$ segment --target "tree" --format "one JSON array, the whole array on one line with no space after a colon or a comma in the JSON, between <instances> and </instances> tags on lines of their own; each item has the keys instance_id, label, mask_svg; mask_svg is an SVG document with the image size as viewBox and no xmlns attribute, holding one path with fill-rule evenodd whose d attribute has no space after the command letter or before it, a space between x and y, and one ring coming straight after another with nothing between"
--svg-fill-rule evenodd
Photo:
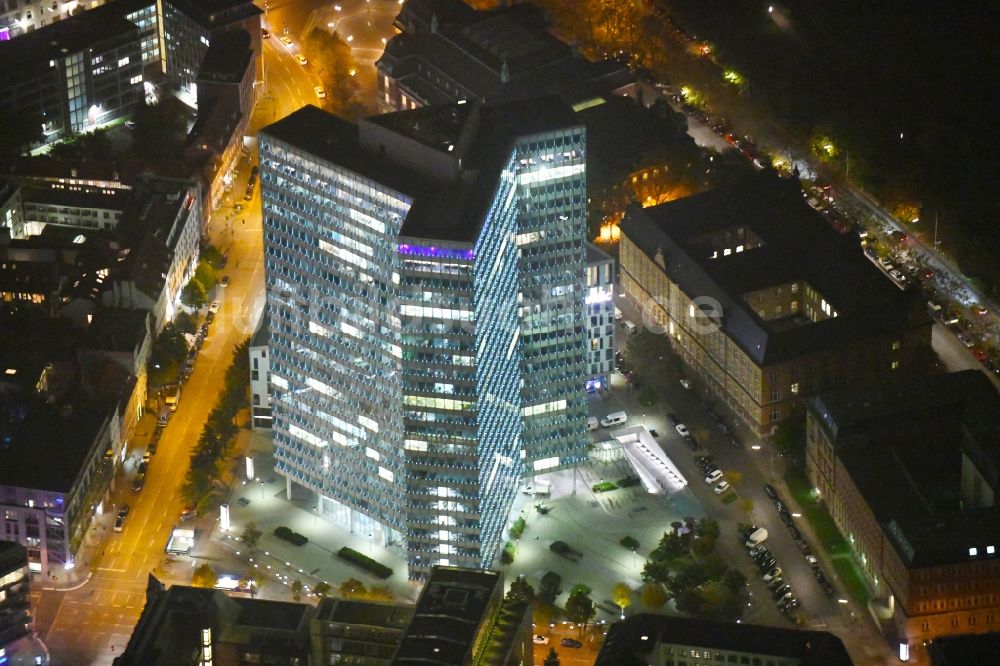
<instances>
[{"instance_id":1,"label":"tree","mask_svg":"<svg viewBox=\"0 0 1000 666\"><path fill-rule=\"evenodd\" d=\"M648 583L652 582L659 583L664 583L670 578L670 568L668 563L663 560L648 560L645 564L641 576L643 581Z\"/></svg>"},{"instance_id":2,"label":"tree","mask_svg":"<svg viewBox=\"0 0 1000 666\"><path fill-rule=\"evenodd\" d=\"M560 666L560 661L558 655L554 649L550 647L549 653L545 658L543 662L543 666Z\"/></svg>"},{"instance_id":3,"label":"tree","mask_svg":"<svg viewBox=\"0 0 1000 666\"><path fill-rule=\"evenodd\" d=\"M538 592L538 598L548 603L553 603L562 591L560 586L561 582L561 576L554 572L550 571L542 576Z\"/></svg>"},{"instance_id":4,"label":"tree","mask_svg":"<svg viewBox=\"0 0 1000 666\"><path fill-rule=\"evenodd\" d=\"M26 112L22 109L15 110L10 107L2 107L0 111L0 126L3 130L0 134L0 155L15 155L26 149L35 143L42 141L43 137L41 121L37 114L30 112Z\"/></svg>"},{"instance_id":5,"label":"tree","mask_svg":"<svg viewBox=\"0 0 1000 666\"><path fill-rule=\"evenodd\" d=\"M661 608L669 599L669 595L665 587L659 583L648 583L643 586L640 596L643 604L648 608L655 610Z\"/></svg>"},{"instance_id":6,"label":"tree","mask_svg":"<svg viewBox=\"0 0 1000 666\"><path fill-rule=\"evenodd\" d=\"M526 580L524 576L520 576L512 582L508 591L505 597L505 601L509 603L530 603L534 601L535 597L535 592L532 586Z\"/></svg>"},{"instance_id":7,"label":"tree","mask_svg":"<svg viewBox=\"0 0 1000 666\"><path fill-rule=\"evenodd\" d=\"M596 608L593 601L589 596L581 590L574 590L568 598L564 609L567 619L580 625L580 634L592 618L596 613Z\"/></svg>"},{"instance_id":8,"label":"tree","mask_svg":"<svg viewBox=\"0 0 1000 666\"><path fill-rule=\"evenodd\" d=\"M367 594L367 590L364 584L360 581L352 577L343 582L339 588L340 595L349 598L356 598L365 597Z\"/></svg>"},{"instance_id":9,"label":"tree","mask_svg":"<svg viewBox=\"0 0 1000 666\"><path fill-rule=\"evenodd\" d=\"M256 526L255 522L249 522L246 525L241 535L241 540L245 545L249 553L252 554L256 551L257 546L262 533Z\"/></svg>"},{"instance_id":10,"label":"tree","mask_svg":"<svg viewBox=\"0 0 1000 666\"><path fill-rule=\"evenodd\" d=\"M300 579L295 579L291 584L291 590L293 599L296 603L300 601L303 588L303 584Z\"/></svg>"},{"instance_id":11,"label":"tree","mask_svg":"<svg viewBox=\"0 0 1000 666\"><path fill-rule=\"evenodd\" d=\"M612 601L621 608L621 616L624 618L625 609L631 605L632 599L632 589L626 582L619 582L614 587L612 591Z\"/></svg>"},{"instance_id":12,"label":"tree","mask_svg":"<svg viewBox=\"0 0 1000 666\"><path fill-rule=\"evenodd\" d=\"M218 581L218 576L210 564L206 563L197 567L192 574L192 585L196 587L210 588L214 588Z\"/></svg>"},{"instance_id":13,"label":"tree","mask_svg":"<svg viewBox=\"0 0 1000 666\"><path fill-rule=\"evenodd\" d=\"M707 536L696 538L692 543L691 550L694 555L700 558L703 558L712 552L716 544L716 539L712 537Z\"/></svg>"},{"instance_id":14,"label":"tree","mask_svg":"<svg viewBox=\"0 0 1000 666\"><path fill-rule=\"evenodd\" d=\"M747 582L747 578L743 573L736 569L729 569L723 576L723 584L730 590L735 593L744 590Z\"/></svg>"},{"instance_id":15,"label":"tree","mask_svg":"<svg viewBox=\"0 0 1000 666\"><path fill-rule=\"evenodd\" d=\"M194 276L197 281L202 284L206 292L216 286L217 278L214 269L206 262L202 259L197 265Z\"/></svg>"},{"instance_id":16,"label":"tree","mask_svg":"<svg viewBox=\"0 0 1000 666\"><path fill-rule=\"evenodd\" d=\"M209 244L201 249L199 257L200 257L200 261L207 263L208 265L216 270L220 270L224 267L225 259L220 250L213 245Z\"/></svg>"},{"instance_id":17,"label":"tree","mask_svg":"<svg viewBox=\"0 0 1000 666\"><path fill-rule=\"evenodd\" d=\"M308 33L303 41L303 47L329 94L327 100L327 104L333 112L345 117L352 118L361 114L364 110L359 98L360 86L356 77L358 66L353 57L350 45L336 34L332 34L325 29L315 28Z\"/></svg>"},{"instance_id":18,"label":"tree","mask_svg":"<svg viewBox=\"0 0 1000 666\"><path fill-rule=\"evenodd\" d=\"M715 519L705 517L698 521L696 528L696 535L700 537L706 537L716 539L718 539L720 532L719 524Z\"/></svg>"},{"instance_id":19,"label":"tree","mask_svg":"<svg viewBox=\"0 0 1000 666\"><path fill-rule=\"evenodd\" d=\"M196 308L200 308L205 305L207 298L207 293L205 287L196 277L192 277L185 286L181 293L181 300L184 305Z\"/></svg>"},{"instance_id":20,"label":"tree","mask_svg":"<svg viewBox=\"0 0 1000 666\"><path fill-rule=\"evenodd\" d=\"M178 331L185 334L194 335L197 330L197 322L194 316L187 312L182 310L174 317L174 325Z\"/></svg>"},{"instance_id":21,"label":"tree","mask_svg":"<svg viewBox=\"0 0 1000 666\"><path fill-rule=\"evenodd\" d=\"M735 470L729 470L724 473L724 477L727 482L733 487L738 486L741 482L743 477L743 473L739 471Z\"/></svg>"},{"instance_id":22,"label":"tree","mask_svg":"<svg viewBox=\"0 0 1000 666\"><path fill-rule=\"evenodd\" d=\"M326 597L329 593L331 589L330 584L324 581L321 581L315 584L313 589L316 595L320 597Z\"/></svg>"}]
</instances>

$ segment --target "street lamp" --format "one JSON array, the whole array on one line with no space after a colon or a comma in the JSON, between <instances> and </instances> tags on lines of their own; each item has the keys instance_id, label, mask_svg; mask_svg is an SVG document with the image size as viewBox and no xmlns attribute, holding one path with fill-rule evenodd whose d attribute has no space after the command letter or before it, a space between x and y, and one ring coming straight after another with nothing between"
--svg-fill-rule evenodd
<instances>
[{"instance_id":1,"label":"street lamp","mask_svg":"<svg viewBox=\"0 0 1000 666\"><path fill-rule=\"evenodd\" d=\"M228 532L231 526L230 521L230 515L229 508L228 504L222 504L220 507L220 523L222 531Z\"/></svg>"},{"instance_id":2,"label":"street lamp","mask_svg":"<svg viewBox=\"0 0 1000 666\"><path fill-rule=\"evenodd\" d=\"M255 473L254 462L253 457L248 455L245 459L246 477L246 481L253 481L255 477Z\"/></svg>"}]
</instances>

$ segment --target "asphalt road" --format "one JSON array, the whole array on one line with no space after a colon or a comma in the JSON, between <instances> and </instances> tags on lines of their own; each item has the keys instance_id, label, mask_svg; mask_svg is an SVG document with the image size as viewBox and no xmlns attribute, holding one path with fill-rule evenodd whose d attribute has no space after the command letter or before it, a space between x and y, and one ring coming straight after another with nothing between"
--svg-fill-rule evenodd
<instances>
[{"instance_id":1,"label":"asphalt road","mask_svg":"<svg viewBox=\"0 0 1000 666\"><path fill-rule=\"evenodd\" d=\"M226 220L232 211L217 214L209 226L213 241L228 253L228 263L223 272L232 279L229 287L220 290L221 309L217 315L189 380L183 386L180 406L163 433L156 455L151 460L144 489L137 495L130 490L134 464L128 465L128 478L120 479L113 495L116 505L127 502L132 507L122 533L113 533L105 516L103 536L106 540L89 582L76 591L44 591L36 597L38 631L50 648L54 665L81 666L88 664L108 664L125 645L144 605L147 576L152 572L169 581L188 582L191 574L175 563L163 570L165 545L182 507L179 490L187 470L190 452L224 384L224 377L235 346L253 333L264 302L264 285L259 186L252 200L244 203L244 213ZM268 81L278 92L275 111L283 115L302 105L312 92L312 82L290 55L265 47L265 56L269 66ZM235 193L243 191L250 164L243 160ZM262 109L254 117L254 127L272 121Z\"/></svg>"}]
</instances>

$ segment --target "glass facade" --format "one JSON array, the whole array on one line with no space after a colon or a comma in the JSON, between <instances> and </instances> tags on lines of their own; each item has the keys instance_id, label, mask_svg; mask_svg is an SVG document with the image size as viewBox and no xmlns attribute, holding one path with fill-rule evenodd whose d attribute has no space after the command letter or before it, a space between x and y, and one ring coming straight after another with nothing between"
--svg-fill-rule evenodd
<instances>
[{"instance_id":1,"label":"glass facade","mask_svg":"<svg viewBox=\"0 0 1000 666\"><path fill-rule=\"evenodd\" d=\"M412 202L403 194L262 132L261 159L275 456L278 472L322 495L333 521L383 544L405 549L410 577L422 578L436 565L490 567L500 545L526 454L524 432L530 425L537 453L566 465L585 451L584 219L585 181L583 129L534 136L517 144L504 165L477 239L468 244L399 235ZM542 149L566 153L557 160L542 159Z\"/></svg>"},{"instance_id":2,"label":"glass facade","mask_svg":"<svg viewBox=\"0 0 1000 666\"><path fill-rule=\"evenodd\" d=\"M588 374L588 332L585 324L586 178L585 131L580 127L523 138L516 146L517 194L520 205L518 228L522 374L532 379L522 383L522 402L524 406L524 473L529 474L569 466L585 458L587 439L585 428L587 413L585 385Z\"/></svg>"}]
</instances>

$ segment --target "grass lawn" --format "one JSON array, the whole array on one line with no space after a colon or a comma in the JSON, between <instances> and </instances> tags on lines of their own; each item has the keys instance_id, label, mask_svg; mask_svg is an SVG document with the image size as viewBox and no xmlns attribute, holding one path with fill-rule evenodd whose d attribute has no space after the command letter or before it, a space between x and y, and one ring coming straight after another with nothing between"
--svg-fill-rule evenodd
<instances>
[{"instance_id":1,"label":"grass lawn","mask_svg":"<svg viewBox=\"0 0 1000 666\"><path fill-rule=\"evenodd\" d=\"M851 557L847 555L833 558L833 565L839 577L840 584L844 586L848 595L854 600L863 606L867 605L869 598L869 591L863 579L863 574L859 571L857 566Z\"/></svg>"},{"instance_id":2,"label":"grass lawn","mask_svg":"<svg viewBox=\"0 0 1000 666\"><path fill-rule=\"evenodd\" d=\"M738 499L738 495L734 492L729 492L722 498L723 504L730 504Z\"/></svg>"},{"instance_id":3,"label":"grass lawn","mask_svg":"<svg viewBox=\"0 0 1000 666\"><path fill-rule=\"evenodd\" d=\"M804 516L807 520L819 539L823 548L832 555L847 554L849 551L847 542L839 532L831 516L822 503L816 499L812 492L812 488L805 476L800 470L790 469L786 472L784 479L792 495L802 508Z\"/></svg>"}]
</instances>

